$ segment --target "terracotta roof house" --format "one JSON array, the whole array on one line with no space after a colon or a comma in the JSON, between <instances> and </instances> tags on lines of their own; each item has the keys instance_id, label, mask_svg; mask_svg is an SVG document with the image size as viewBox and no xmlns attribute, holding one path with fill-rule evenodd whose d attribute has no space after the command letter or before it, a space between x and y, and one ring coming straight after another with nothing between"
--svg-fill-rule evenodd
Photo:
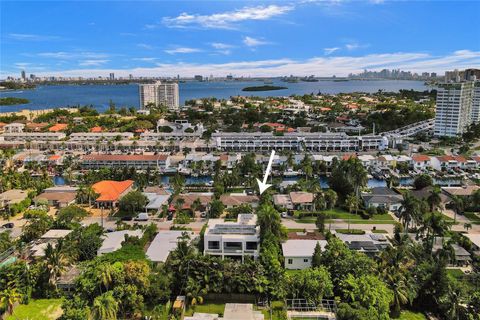
<instances>
[{"instance_id":1,"label":"terracotta roof house","mask_svg":"<svg viewBox=\"0 0 480 320\"><path fill-rule=\"evenodd\" d=\"M58 123L49 128L48 131L53 132L58 132L66 130L68 126L68 124L62 123Z\"/></svg>"},{"instance_id":2,"label":"terracotta roof house","mask_svg":"<svg viewBox=\"0 0 480 320\"><path fill-rule=\"evenodd\" d=\"M103 131L102 127L98 126L94 126L96 127L92 127L90 130L90 132L95 133L99 133Z\"/></svg>"},{"instance_id":3,"label":"terracotta roof house","mask_svg":"<svg viewBox=\"0 0 480 320\"><path fill-rule=\"evenodd\" d=\"M254 195L238 194L233 194L227 195L225 194L220 196L220 201L224 204L225 208L233 208L239 206L243 204L249 204L254 208L258 206L259 200L258 196Z\"/></svg>"},{"instance_id":4,"label":"terracotta roof house","mask_svg":"<svg viewBox=\"0 0 480 320\"><path fill-rule=\"evenodd\" d=\"M92 186L93 190L100 196L96 200L97 206L102 207L113 207L117 206L120 199L125 195L132 190L134 182L133 180L117 181L108 180L104 180L96 183Z\"/></svg>"},{"instance_id":5,"label":"terracotta roof house","mask_svg":"<svg viewBox=\"0 0 480 320\"><path fill-rule=\"evenodd\" d=\"M305 192L290 192L289 197L290 195L291 203L292 203L295 210L311 210L313 207L313 203L314 197L313 193Z\"/></svg>"},{"instance_id":6,"label":"terracotta roof house","mask_svg":"<svg viewBox=\"0 0 480 320\"><path fill-rule=\"evenodd\" d=\"M30 122L26 124L26 129L29 131L33 131L37 132L41 131L45 128L49 126L49 124L47 123L40 123Z\"/></svg>"},{"instance_id":7,"label":"terracotta roof house","mask_svg":"<svg viewBox=\"0 0 480 320\"><path fill-rule=\"evenodd\" d=\"M411 165L415 170L422 170L427 169L431 167L431 159L428 155L416 154L412 156Z\"/></svg>"},{"instance_id":8,"label":"terracotta roof house","mask_svg":"<svg viewBox=\"0 0 480 320\"><path fill-rule=\"evenodd\" d=\"M40 200L44 200L48 201L48 205L53 206L59 208L67 207L69 205L75 203L76 193L68 192L44 192L34 198L35 203L36 202Z\"/></svg>"},{"instance_id":9,"label":"terracotta roof house","mask_svg":"<svg viewBox=\"0 0 480 320\"><path fill-rule=\"evenodd\" d=\"M183 199L183 202L182 209L188 210L196 199L199 199L202 207L206 209L209 205L213 198L213 194L211 193L195 193L191 192L193 193L188 193L180 194L174 197L173 198L171 204L175 205L177 201L177 199Z\"/></svg>"}]
</instances>

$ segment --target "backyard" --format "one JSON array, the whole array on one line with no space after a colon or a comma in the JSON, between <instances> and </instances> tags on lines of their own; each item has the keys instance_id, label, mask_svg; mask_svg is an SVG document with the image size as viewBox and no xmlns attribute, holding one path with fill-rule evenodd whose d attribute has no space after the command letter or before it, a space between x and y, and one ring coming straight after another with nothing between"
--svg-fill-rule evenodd
<instances>
[{"instance_id":1,"label":"backyard","mask_svg":"<svg viewBox=\"0 0 480 320\"><path fill-rule=\"evenodd\" d=\"M18 305L14 310L13 314L7 317L7 320L27 319L46 320L53 320L59 318L62 314L61 303L62 305L62 299L40 299L36 300L31 300L28 305Z\"/></svg>"}]
</instances>

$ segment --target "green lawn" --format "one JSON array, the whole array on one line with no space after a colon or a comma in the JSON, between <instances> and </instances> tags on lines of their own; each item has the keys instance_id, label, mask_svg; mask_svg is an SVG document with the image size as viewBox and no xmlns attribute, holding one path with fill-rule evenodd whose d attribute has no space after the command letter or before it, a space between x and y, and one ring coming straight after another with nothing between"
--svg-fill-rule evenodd
<instances>
[{"instance_id":1,"label":"green lawn","mask_svg":"<svg viewBox=\"0 0 480 320\"><path fill-rule=\"evenodd\" d=\"M8 320L25 320L29 319L44 320L53 320L59 318L62 314L61 303L62 305L62 299L39 299L37 300L31 300L28 305L20 305L15 308L13 314L5 318Z\"/></svg>"},{"instance_id":2,"label":"green lawn","mask_svg":"<svg viewBox=\"0 0 480 320\"><path fill-rule=\"evenodd\" d=\"M464 216L470 220L472 224L480 224L480 217L476 214L473 212L464 212Z\"/></svg>"},{"instance_id":3,"label":"green lawn","mask_svg":"<svg viewBox=\"0 0 480 320\"><path fill-rule=\"evenodd\" d=\"M207 304L200 305L196 305L194 308L190 307L186 310L185 315L188 316L192 316L194 312L203 313L211 313L216 314L223 315L225 307L225 304L219 304L205 303Z\"/></svg>"},{"instance_id":4,"label":"green lawn","mask_svg":"<svg viewBox=\"0 0 480 320\"><path fill-rule=\"evenodd\" d=\"M336 229L337 234L338 233L345 234L352 234L361 235L365 234L365 231L363 230L358 229L354 229L350 228L352 229Z\"/></svg>"},{"instance_id":5,"label":"green lawn","mask_svg":"<svg viewBox=\"0 0 480 320\"><path fill-rule=\"evenodd\" d=\"M395 223L394 219L388 214L375 214L372 218L368 219L364 219L358 214L350 213L340 208L333 208L335 209L320 211L326 214L326 223L334 222L333 219L340 219L346 221L344 222L350 221L351 224L391 224ZM299 223L315 223L316 219L316 212L312 212L312 216L307 216L300 218L294 219Z\"/></svg>"},{"instance_id":6,"label":"green lawn","mask_svg":"<svg viewBox=\"0 0 480 320\"><path fill-rule=\"evenodd\" d=\"M458 269L447 269L447 274L453 278L455 278L455 279L463 277L465 275L462 270Z\"/></svg>"},{"instance_id":7,"label":"green lawn","mask_svg":"<svg viewBox=\"0 0 480 320\"><path fill-rule=\"evenodd\" d=\"M402 320L424 320L428 319L421 313L418 313L410 311L402 311L402 312L399 318L397 319Z\"/></svg>"}]
</instances>

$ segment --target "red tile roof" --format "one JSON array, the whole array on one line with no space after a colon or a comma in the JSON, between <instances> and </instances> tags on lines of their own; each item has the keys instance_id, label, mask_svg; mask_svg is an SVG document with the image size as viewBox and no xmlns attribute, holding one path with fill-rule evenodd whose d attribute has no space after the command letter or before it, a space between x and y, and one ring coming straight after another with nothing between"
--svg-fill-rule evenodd
<instances>
[{"instance_id":1,"label":"red tile roof","mask_svg":"<svg viewBox=\"0 0 480 320\"><path fill-rule=\"evenodd\" d=\"M412 160L414 160L416 162L420 162L429 161L430 159L430 157L426 155L422 155L418 154L419 155L414 155L412 156Z\"/></svg>"},{"instance_id":2,"label":"red tile roof","mask_svg":"<svg viewBox=\"0 0 480 320\"><path fill-rule=\"evenodd\" d=\"M51 156L50 156L48 160L53 161L59 160L61 157L60 155L53 155Z\"/></svg>"},{"instance_id":3,"label":"red tile roof","mask_svg":"<svg viewBox=\"0 0 480 320\"><path fill-rule=\"evenodd\" d=\"M60 123L54 125L48 129L51 132L57 132L65 130L68 126L68 124Z\"/></svg>"},{"instance_id":4,"label":"red tile roof","mask_svg":"<svg viewBox=\"0 0 480 320\"><path fill-rule=\"evenodd\" d=\"M117 181L108 180L104 180L96 183L92 186L93 190L100 195L95 201L118 201L123 193L130 188L131 188L134 182L133 180Z\"/></svg>"},{"instance_id":5,"label":"red tile roof","mask_svg":"<svg viewBox=\"0 0 480 320\"><path fill-rule=\"evenodd\" d=\"M99 133L103 131L102 127L98 126L94 126L96 127L92 127L90 130L90 132L95 133Z\"/></svg>"}]
</instances>

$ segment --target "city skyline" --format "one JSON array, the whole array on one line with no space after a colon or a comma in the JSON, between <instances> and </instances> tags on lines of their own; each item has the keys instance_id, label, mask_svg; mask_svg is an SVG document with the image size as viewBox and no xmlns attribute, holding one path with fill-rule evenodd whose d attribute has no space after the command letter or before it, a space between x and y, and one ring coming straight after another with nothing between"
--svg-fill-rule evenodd
<instances>
[{"instance_id":1,"label":"city skyline","mask_svg":"<svg viewBox=\"0 0 480 320\"><path fill-rule=\"evenodd\" d=\"M461 6L451 2L329 1L226 2L213 5L209 2L180 2L174 6L169 2L97 2L93 3L63 2L52 5L44 2L8 2L2 2L0 77L19 76L22 69L39 76L108 76L112 73L119 77L137 76L188 77L196 75L269 77L291 75L342 76L367 70L400 69L415 72L436 72L442 75L445 70L480 67L480 37L476 31L480 25L474 14L480 10L480 3L463 1ZM469 21L471 28L466 28L461 24L444 23L448 20ZM107 9L110 15L102 15Z\"/></svg>"}]
</instances>

